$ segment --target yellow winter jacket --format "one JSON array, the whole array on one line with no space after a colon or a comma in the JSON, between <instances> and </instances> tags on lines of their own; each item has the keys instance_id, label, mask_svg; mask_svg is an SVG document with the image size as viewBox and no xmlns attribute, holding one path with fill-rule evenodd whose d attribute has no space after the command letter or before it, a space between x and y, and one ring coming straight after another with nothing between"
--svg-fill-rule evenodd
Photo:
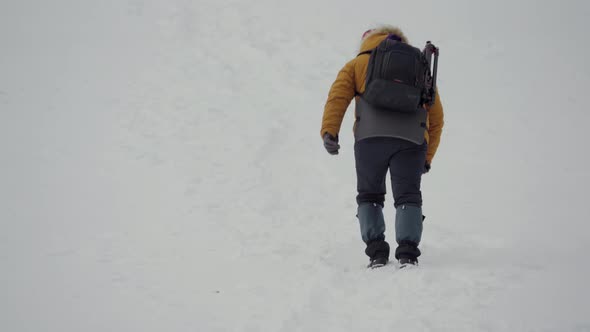
<instances>
[{"instance_id":1,"label":"yellow winter jacket","mask_svg":"<svg viewBox=\"0 0 590 332\"><path fill-rule=\"evenodd\" d=\"M369 55L361 55L350 61L340 70L335 81L331 87L326 104L325 105L321 129L321 134L322 138L326 132L335 137L339 134L344 115L350 103L355 96L355 91L362 94L365 90L365 84ZM425 138L428 143L428 147L426 159L430 165L439 146L444 120L443 108L437 91L435 101L433 105L428 107L427 130L425 133ZM400 30L386 31L381 30L368 35L362 43L360 52L368 51L377 47L379 43L385 39L389 33L395 33L407 42Z\"/></svg>"}]
</instances>

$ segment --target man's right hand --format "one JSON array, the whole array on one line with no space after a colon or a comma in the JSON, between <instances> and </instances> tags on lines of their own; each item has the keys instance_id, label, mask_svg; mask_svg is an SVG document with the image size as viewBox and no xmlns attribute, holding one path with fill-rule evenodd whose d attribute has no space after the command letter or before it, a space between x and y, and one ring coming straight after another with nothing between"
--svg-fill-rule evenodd
<instances>
[{"instance_id":1,"label":"man's right hand","mask_svg":"<svg viewBox=\"0 0 590 332\"><path fill-rule=\"evenodd\" d=\"M323 137L324 145L324 146L328 153L332 155L337 155L339 150L340 146L338 143L338 136L335 137L328 133L325 133Z\"/></svg>"}]
</instances>

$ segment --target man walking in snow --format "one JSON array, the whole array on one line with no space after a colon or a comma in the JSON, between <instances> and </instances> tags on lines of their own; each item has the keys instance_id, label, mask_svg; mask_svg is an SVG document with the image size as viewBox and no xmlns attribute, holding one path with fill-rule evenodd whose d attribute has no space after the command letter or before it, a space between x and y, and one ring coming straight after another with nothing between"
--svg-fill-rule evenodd
<instances>
[{"instance_id":1,"label":"man walking in snow","mask_svg":"<svg viewBox=\"0 0 590 332\"><path fill-rule=\"evenodd\" d=\"M389 262L390 246L385 240L385 224L383 211L386 189L385 180L389 169L396 212L395 225L397 247L395 257L401 265L416 264L421 253L418 247L422 236L422 197L420 187L422 174L428 172L439 144L443 125L443 110L438 93L434 93L428 104L424 104L418 93L410 93L408 89L417 79L415 62L389 64L394 61L380 60L374 55L377 48L384 44L391 48L401 48L401 54L421 51L408 45L407 39L400 29L388 25L367 31L363 36L359 55L342 68L330 90L323 114L321 133L326 150L333 155L339 154L338 136L344 115L353 97L356 105L354 130L355 140L354 148L357 178L357 216L359 220L362 239L366 244L365 253L369 256L371 268L382 266ZM411 112L400 112L407 98L417 97L416 105ZM381 98L377 92L391 91L391 84L397 84L403 92ZM379 75L387 76L395 72L397 76L377 83L367 82L367 78ZM385 111L383 104L376 106L375 100L395 104L398 109L394 111ZM402 71L415 70L407 75ZM404 77L410 77L406 82Z\"/></svg>"}]
</instances>

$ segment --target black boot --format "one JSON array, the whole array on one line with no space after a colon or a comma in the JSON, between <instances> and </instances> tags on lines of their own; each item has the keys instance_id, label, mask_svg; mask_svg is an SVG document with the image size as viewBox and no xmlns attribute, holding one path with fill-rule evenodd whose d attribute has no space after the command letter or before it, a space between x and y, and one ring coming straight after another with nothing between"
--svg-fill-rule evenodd
<instances>
[{"instance_id":1,"label":"black boot","mask_svg":"<svg viewBox=\"0 0 590 332\"><path fill-rule=\"evenodd\" d=\"M418 265L418 257L422 254L418 248L416 243L409 241L401 241L397 249L396 248L395 256L398 260L401 268L405 267L409 265Z\"/></svg>"},{"instance_id":2,"label":"black boot","mask_svg":"<svg viewBox=\"0 0 590 332\"><path fill-rule=\"evenodd\" d=\"M409 265L412 265L417 266L418 264L418 259L416 258L410 258L403 257L399 259L400 267L401 268L403 268Z\"/></svg>"},{"instance_id":3,"label":"black boot","mask_svg":"<svg viewBox=\"0 0 590 332\"><path fill-rule=\"evenodd\" d=\"M372 241L368 243L365 252L370 258L370 262L368 266L370 268L376 268L381 267L387 264L389 260L390 248L388 243L384 240L375 240L377 241Z\"/></svg>"},{"instance_id":4,"label":"black boot","mask_svg":"<svg viewBox=\"0 0 590 332\"><path fill-rule=\"evenodd\" d=\"M377 268L384 266L389 262L388 258L384 257L377 257L379 258L371 259L369 264L367 267L372 269Z\"/></svg>"}]
</instances>

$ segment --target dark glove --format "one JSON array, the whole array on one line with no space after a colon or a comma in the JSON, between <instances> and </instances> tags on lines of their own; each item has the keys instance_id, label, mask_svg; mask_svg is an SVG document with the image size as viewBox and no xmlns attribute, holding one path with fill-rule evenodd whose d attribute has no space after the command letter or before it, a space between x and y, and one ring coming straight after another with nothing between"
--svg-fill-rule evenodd
<instances>
[{"instance_id":1,"label":"dark glove","mask_svg":"<svg viewBox=\"0 0 590 332\"><path fill-rule=\"evenodd\" d=\"M431 167L432 166L428 163L425 163L423 171L423 174L425 174L429 172Z\"/></svg>"},{"instance_id":2,"label":"dark glove","mask_svg":"<svg viewBox=\"0 0 590 332\"><path fill-rule=\"evenodd\" d=\"M338 136L335 137L328 133L325 133L323 137L324 145L324 146L328 153L332 155L337 155L339 150L340 146L338 143Z\"/></svg>"}]
</instances>

